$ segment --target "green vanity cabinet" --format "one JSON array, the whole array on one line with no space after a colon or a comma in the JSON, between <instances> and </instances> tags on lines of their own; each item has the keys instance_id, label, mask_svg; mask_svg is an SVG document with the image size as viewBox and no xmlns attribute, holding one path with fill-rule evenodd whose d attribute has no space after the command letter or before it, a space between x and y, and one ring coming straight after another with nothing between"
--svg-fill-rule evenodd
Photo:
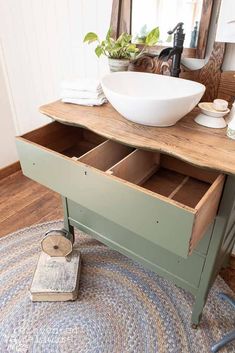
<instances>
[{"instance_id":1,"label":"green vanity cabinet","mask_svg":"<svg viewBox=\"0 0 235 353\"><path fill-rule=\"evenodd\" d=\"M234 207L235 189L235 178L216 171L203 169L157 151L139 148L108 139L81 127L70 126L56 122L47 125L16 139L23 173L27 176L59 193L63 196L65 227L71 232L76 226L112 248L135 260L192 293L196 297L192 315L192 324L197 325L211 285L219 270L226 262L233 246L235 217Z\"/></svg>"}]
</instances>

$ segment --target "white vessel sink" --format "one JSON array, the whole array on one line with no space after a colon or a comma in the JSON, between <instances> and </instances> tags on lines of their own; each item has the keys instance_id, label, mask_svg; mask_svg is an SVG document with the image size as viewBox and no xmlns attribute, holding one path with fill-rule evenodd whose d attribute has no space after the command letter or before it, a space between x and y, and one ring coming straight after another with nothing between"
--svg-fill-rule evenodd
<instances>
[{"instance_id":1,"label":"white vessel sink","mask_svg":"<svg viewBox=\"0 0 235 353\"><path fill-rule=\"evenodd\" d=\"M173 125L180 119L188 113L197 105L205 91L205 86L199 83L193 81L155 74L134 72L119 72L109 74L103 77L101 81L103 90L108 100L119 113L128 120L145 125L154 126L169 126Z\"/></svg>"}]
</instances>

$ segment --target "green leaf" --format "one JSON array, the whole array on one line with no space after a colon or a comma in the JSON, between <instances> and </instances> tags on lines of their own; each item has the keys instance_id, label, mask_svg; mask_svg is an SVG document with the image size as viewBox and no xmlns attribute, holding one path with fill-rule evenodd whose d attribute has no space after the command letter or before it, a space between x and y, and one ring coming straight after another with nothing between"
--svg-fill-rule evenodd
<instances>
[{"instance_id":1,"label":"green leaf","mask_svg":"<svg viewBox=\"0 0 235 353\"><path fill-rule=\"evenodd\" d=\"M112 28L109 28L109 29L106 35L106 40L109 41L110 39L111 34L112 30Z\"/></svg>"},{"instance_id":2,"label":"green leaf","mask_svg":"<svg viewBox=\"0 0 235 353\"><path fill-rule=\"evenodd\" d=\"M155 28L149 32L145 40L145 44L149 46L153 46L154 45L158 42L160 34L159 27L157 27Z\"/></svg>"},{"instance_id":3,"label":"green leaf","mask_svg":"<svg viewBox=\"0 0 235 353\"><path fill-rule=\"evenodd\" d=\"M129 43L131 40L132 36L126 33L123 33L118 37L117 42L118 43L122 46L124 46L124 45Z\"/></svg>"},{"instance_id":4,"label":"green leaf","mask_svg":"<svg viewBox=\"0 0 235 353\"><path fill-rule=\"evenodd\" d=\"M93 32L89 32L89 34L88 32L84 38L83 42L88 42L88 44L89 44L98 40L98 38L97 34Z\"/></svg>"},{"instance_id":5,"label":"green leaf","mask_svg":"<svg viewBox=\"0 0 235 353\"><path fill-rule=\"evenodd\" d=\"M136 46L135 44L129 44L128 48L127 46L127 51L131 53L135 53L139 51L139 50Z\"/></svg>"},{"instance_id":6,"label":"green leaf","mask_svg":"<svg viewBox=\"0 0 235 353\"><path fill-rule=\"evenodd\" d=\"M95 48L95 52L98 58L103 54L103 50L101 46L100 45Z\"/></svg>"},{"instance_id":7,"label":"green leaf","mask_svg":"<svg viewBox=\"0 0 235 353\"><path fill-rule=\"evenodd\" d=\"M123 33L117 38L116 43L121 43L123 41L124 33Z\"/></svg>"}]
</instances>

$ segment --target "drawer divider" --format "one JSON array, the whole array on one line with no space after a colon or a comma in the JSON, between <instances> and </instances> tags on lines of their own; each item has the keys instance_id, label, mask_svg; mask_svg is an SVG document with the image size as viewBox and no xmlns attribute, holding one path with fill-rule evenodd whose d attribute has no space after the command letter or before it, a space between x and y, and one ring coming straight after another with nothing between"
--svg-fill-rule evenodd
<instances>
[{"instance_id":1,"label":"drawer divider","mask_svg":"<svg viewBox=\"0 0 235 353\"><path fill-rule=\"evenodd\" d=\"M121 160L128 155L133 151L133 148L125 145L123 145L111 140L106 140L80 157L78 161L93 167L102 171L106 171L111 166Z\"/></svg>"},{"instance_id":2,"label":"drawer divider","mask_svg":"<svg viewBox=\"0 0 235 353\"><path fill-rule=\"evenodd\" d=\"M110 168L106 173L111 173L116 176L119 177L136 185L140 185L144 183L148 179L159 169L160 161L160 153L154 153L142 150L137 149L124 158L115 165Z\"/></svg>"},{"instance_id":3,"label":"drawer divider","mask_svg":"<svg viewBox=\"0 0 235 353\"><path fill-rule=\"evenodd\" d=\"M105 140L104 142L96 146L92 149L85 153L79 157L78 156L77 161L79 161L83 162L83 160L85 161L87 157L88 159L91 154L93 155L102 148L103 148L104 144L105 146L107 142L108 141L110 140ZM71 157L74 159L77 157Z\"/></svg>"},{"instance_id":4,"label":"drawer divider","mask_svg":"<svg viewBox=\"0 0 235 353\"><path fill-rule=\"evenodd\" d=\"M189 180L189 176L186 176L183 180L171 193L168 197L168 198L172 199L187 182Z\"/></svg>"}]
</instances>

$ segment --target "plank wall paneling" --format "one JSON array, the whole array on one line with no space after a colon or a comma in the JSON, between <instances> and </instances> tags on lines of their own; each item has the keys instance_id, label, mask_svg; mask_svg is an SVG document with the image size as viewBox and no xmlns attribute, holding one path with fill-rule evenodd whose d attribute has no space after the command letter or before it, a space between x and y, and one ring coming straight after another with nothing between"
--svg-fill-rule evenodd
<instances>
[{"instance_id":1,"label":"plank wall paneling","mask_svg":"<svg viewBox=\"0 0 235 353\"><path fill-rule=\"evenodd\" d=\"M12 101L15 111L15 123L18 134L22 134L50 121L38 113L38 107L44 103L58 98L59 84L62 79L73 77L84 77L88 76L99 77L109 70L106 58L98 60L95 55L92 46L83 43L83 38L87 31L96 31L102 38L109 28L112 2L111 0L59 0L6 0L0 0L0 34L7 73L7 83L11 90Z\"/></svg>"}]
</instances>

